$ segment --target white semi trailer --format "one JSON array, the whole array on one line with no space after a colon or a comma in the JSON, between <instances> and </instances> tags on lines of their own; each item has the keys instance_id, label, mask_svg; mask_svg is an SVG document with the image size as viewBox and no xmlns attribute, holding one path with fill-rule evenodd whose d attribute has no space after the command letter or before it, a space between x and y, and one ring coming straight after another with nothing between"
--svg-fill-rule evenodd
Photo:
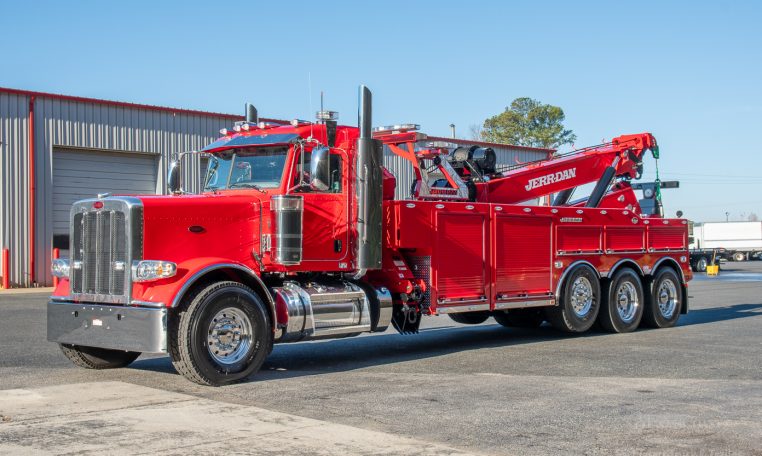
<instances>
[{"instance_id":1,"label":"white semi trailer","mask_svg":"<svg viewBox=\"0 0 762 456\"><path fill-rule=\"evenodd\" d=\"M707 222L702 224L695 224L693 228L693 241L692 248L704 250L709 249L725 249L726 255L736 261L742 261L762 256L762 222Z\"/></svg>"}]
</instances>

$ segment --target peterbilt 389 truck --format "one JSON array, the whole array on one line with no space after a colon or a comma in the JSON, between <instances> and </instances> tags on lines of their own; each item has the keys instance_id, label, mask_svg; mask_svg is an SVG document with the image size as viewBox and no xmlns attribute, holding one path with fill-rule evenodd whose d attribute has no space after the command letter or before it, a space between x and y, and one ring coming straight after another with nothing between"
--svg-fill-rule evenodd
<instances>
[{"instance_id":1,"label":"peterbilt 389 truck","mask_svg":"<svg viewBox=\"0 0 762 456\"><path fill-rule=\"evenodd\" d=\"M276 343L340 337L384 331L391 325L401 333L417 333L423 317L446 314L459 323L479 324L491 317L503 326L536 327L546 322L567 333L583 333L596 324L611 332L630 332L642 326L671 328L688 308L686 285L692 277L688 259L686 220L664 218L659 210L644 214L630 182L640 176L647 151L658 157L658 147L652 134L623 135L607 143L529 163L498 166L493 149L432 142L413 125L371 128L371 91L361 86L357 127L339 125L332 113L322 112L318 122L294 121L285 126L258 122L255 109L200 152L210 157L202 194L186 194L179 180L182 157L170 167L168 196L105 196L76 202L71 209L70 258L53 261L53 273L61 279L48 305L48 336L76 366L98 369L129 366L141 353L168 353L177 371L199 384L218 385L243 379L258 370ZM416 178L409 199L394 200L396 178L382 166L383 147L411 162ZM572 199L575 187L595 183L590 195ZM553 200L549 205L535 204L542 197Z\"/></svg>"}]
</instances>

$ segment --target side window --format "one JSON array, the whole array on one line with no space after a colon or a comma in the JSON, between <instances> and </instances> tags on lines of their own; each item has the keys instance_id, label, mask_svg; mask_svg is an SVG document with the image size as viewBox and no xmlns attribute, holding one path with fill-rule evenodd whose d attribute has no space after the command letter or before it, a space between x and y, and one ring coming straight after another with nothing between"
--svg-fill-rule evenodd
<instances>
[{"instance_id":1,"label":"side window","mask_svg":"<svg viewBox=\"0 0 762 456\"><path fill-rule=\"evenodd\" d=\"M294 186L298 185L303 182L308 183L310 179L310 171L311 153L302 151L299 157L295 167L294 180L292 184Z\"/></svg>"},{"instance_id":2,"label":"side window","mask_svg":"<svg viewBox=\"0 0 762 456\"><path fill-rule=\"evenodd\" d=\"M343 161L341 155L330 154L330 172L331 180L328 192L335 193L342 193L342 165Z\"/></svg>"},{"instance_id":3,"label":"side window","mask_svg":"<svg viewBox=\"0 0 762 456\"><path fill-rule=\"evenodd\" d=\"M330 175L329 189L325 192L330 193L341 193L343 189L342 183L343 163L342 156L335 154L331 154L329 159ZM310 179L310 171L311 153L302 153L296 164L292 186L300 185L300 182L308 183ZM302 165L302 156L304 160Z\"/></svg>"}]
</instances>

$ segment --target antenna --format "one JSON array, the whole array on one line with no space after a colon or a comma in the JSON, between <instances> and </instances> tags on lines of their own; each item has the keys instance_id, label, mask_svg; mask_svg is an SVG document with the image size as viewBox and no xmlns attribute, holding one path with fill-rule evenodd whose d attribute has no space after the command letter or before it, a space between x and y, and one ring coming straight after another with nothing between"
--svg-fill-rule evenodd
<instances>
[{"instance_id":1,"label":"antenna","mask_svg":"<svg viewBox=\"0 0 762 456\"><path fill-rule=\"evenodd\" d=\"M309 104L309 111L311 114L313 110L312 105L312 93L311 76L311 72L308 72L308 82ZM310 138L314 137L313 136L313 128L314 122L309 125L311 126L310 131Z\"/></svg>"}]
</instances>

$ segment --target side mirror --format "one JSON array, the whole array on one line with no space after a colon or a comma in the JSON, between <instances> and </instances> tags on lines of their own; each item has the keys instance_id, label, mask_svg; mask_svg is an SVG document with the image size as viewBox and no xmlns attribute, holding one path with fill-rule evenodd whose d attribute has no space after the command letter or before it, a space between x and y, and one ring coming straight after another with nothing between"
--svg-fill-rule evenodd
<instances>
[{"instance_id":1,"label":"side mirror","mask_svg":"<svg viewBox=\"0 0 762 456\"><path fill-rule=\"evenodd\" d=\"M328 147L316 147L311 151L310 172L310 186L313 190L322 191L328 190L330 185L330 151Z\"/></svg>"},{"instance_id":2,"label":"side mirror","mask_svg":"<svg viewBox=\"0 0 762 456\"><path fill-rule=\"evenodd\" d=\"M174 160L170 163L167 178L167 189L170 194L175 194L182 193L181 186L181 168L180 161Z\"/></svg>"}]
</instances>

